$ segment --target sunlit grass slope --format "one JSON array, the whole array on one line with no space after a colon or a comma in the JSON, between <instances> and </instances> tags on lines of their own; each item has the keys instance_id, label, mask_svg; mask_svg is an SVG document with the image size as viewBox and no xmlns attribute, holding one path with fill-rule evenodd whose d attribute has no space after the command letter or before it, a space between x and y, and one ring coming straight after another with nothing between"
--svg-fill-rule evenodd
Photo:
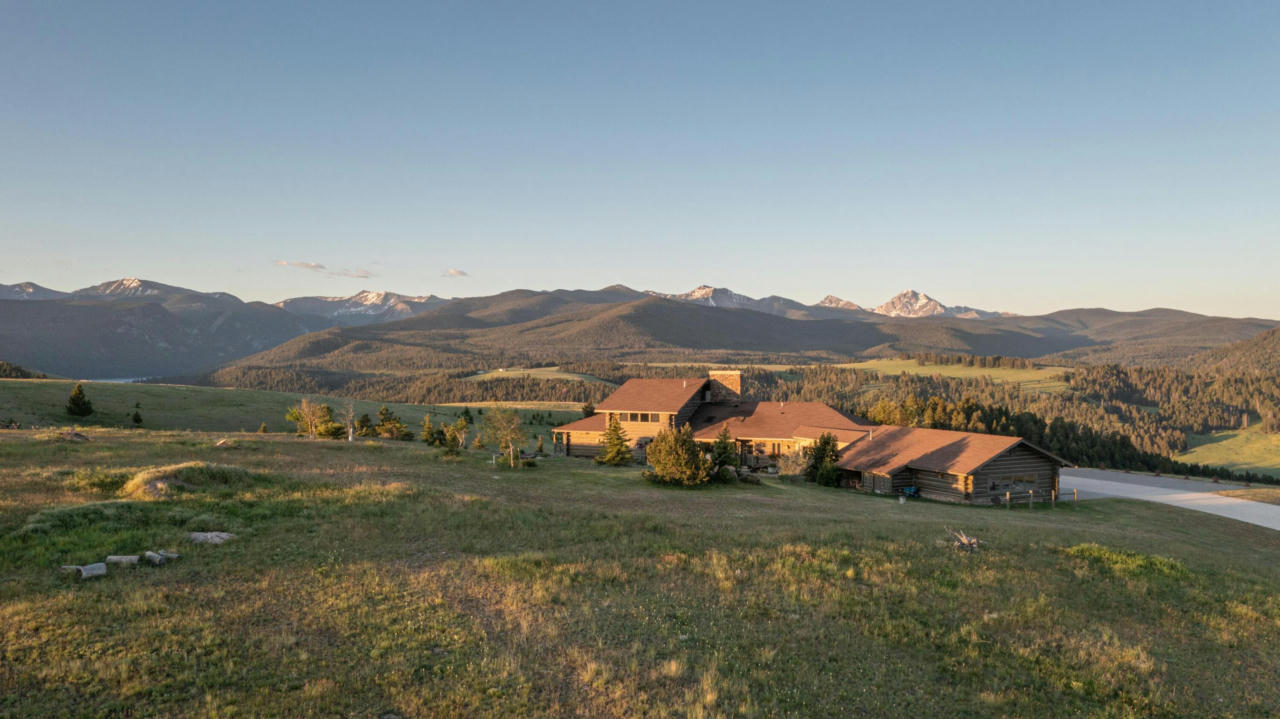
<instances>
[{"instance_id":1,"label":"sunlit grass slope","mask_svg":"<svg viewBox=\"0 0 1280 719\"><path fill-rule=\"evenodd\" d=\"M448 461L422 444L311 442L281 436L236 435L233 449L216 448L216 434L88 429L92 443L59 442L53 432L0 432L0 700L3 716L759 716L1262 716L1280 704L1280 627L1280 533L1154 504L1102 500L1054 510L986 509L894 500L779 481L676 491L646 484L636 468L602 469L582 460L553 459L527 470L496 470L483 455ZM150 548L176 548L184 556L169 566L119 570L87 583L65 578L57 567ZM224 467L162 494L120 495L139 472L193 461ZM233 531L239 538L221 546L191 545L183 537L191 529ZM947 546L947 526L981 538L980 552L965 554Z\"/></svg>"},{"instance_id":2,"label":"sunlit grass slope","mask_svg":"<svg viewBox=\"0 0 1280 719\"><path fill-rule=\"evenodd\" d=\"M136 409L144 419L142 427L151 429L231 432L256 430L263 421L271 432L292 432L296 427L284 419L288 408L301 400L302 394L252 390L172 385L84 382L85 390L96 412L85 418L70 417L64 409L75 382L62 380L0 380L0 422L13 418L25 426L51 426L76 425L113 427L132 426L130 417ZM412 429L420 429L425 415L430 412L434 422L453 421L461 413L463 405L446 407L365 401L308 394L311 399L329 404L340 421L350 400L357 416L367 412L375 421L380 407L386 405ZM580 411L561 411L562 405L534 408L521 414L528 418L536 411L547 421L533 429L545 435L549 426L581 417Z\"/></svg>"},{"instance_id":3,"label":"sunlit grass slope","mask_svg":"<svg viewBox=\"0 0 1280 719\"><path fill-rule=\"evenodd\" d=\"M1178 461L1226 467L1236 470L1249 470L1280 477L1280 435L1262 433L1259 425L1247 429L1225 431L1204 435L1192 435L1188 436L1189 450L1175 457Z\"/></svg>"}]
</instances>

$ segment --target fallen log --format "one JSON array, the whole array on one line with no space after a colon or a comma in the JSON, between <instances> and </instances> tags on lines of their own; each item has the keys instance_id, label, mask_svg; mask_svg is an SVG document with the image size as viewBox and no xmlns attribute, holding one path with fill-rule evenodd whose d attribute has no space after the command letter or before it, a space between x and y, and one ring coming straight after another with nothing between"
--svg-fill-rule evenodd
<instances>
[{"instance_id":1,"label":"fallen log","mask_svg":"<svg viewBox=\"0 0 1280 719\"><path fill-rule=\"evenodd\" d=\"M950 534L953 539L953 546L960 549L971 552L976 550L981 541L975 537L970 536L961 531L956 531L946 527L946 531Z\"/></svg>"}]
</instances>

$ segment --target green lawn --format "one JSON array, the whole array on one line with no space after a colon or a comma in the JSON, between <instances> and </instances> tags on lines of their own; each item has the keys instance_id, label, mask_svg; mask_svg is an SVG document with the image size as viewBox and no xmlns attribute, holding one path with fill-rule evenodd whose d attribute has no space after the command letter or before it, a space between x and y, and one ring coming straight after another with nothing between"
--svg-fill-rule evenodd
<instances>
[{"instance_id":1,"label":"green lawn","mask_svg":"<svg viewBox=\"0 0 1280 719\"><path fill-rule=\"evenodd\" d=\"M842 490L774 482L679 491L646 484L636 468L603 469L581 460L550 459L528 470L495 470L482 455L450 461L420 443L307 442L282 435L236 435L233 449L214 447L221 434L90 429L91 443L62 442L52 431L0 432L0 690L0 716L592 716L608 717L817 716L1264 716L1280 704L1280 637L1280 532L1154 504L1104 499L1053 510L987 509L885 499ZM138 470L189 461L215 462L249 471L163 500L121 500L117 491ZM57 567L152 548L174 548L184 556L170 566L112 570L106 578L82 582L62 576ZM183 538L193 528L232 530L239 537L223 546L195 546ZM964 530L985 542L974 555L948 547L946 527Z\"/></svg>"},{"instance_id":2,"label":"green lawn","mask_svg":"<svg viewBox=\"0 0 1280 719\"><path fill-rule=\"evenodd\" d=\"M1280 478L1280 435L1261 433L1259 425L1247 429L1217 432L1205 435L1192 435L1188 436L1189 450L1175 457L1178 461L1228 467L1235 470L1248 470Z\"/></svg>"}]
</instances>

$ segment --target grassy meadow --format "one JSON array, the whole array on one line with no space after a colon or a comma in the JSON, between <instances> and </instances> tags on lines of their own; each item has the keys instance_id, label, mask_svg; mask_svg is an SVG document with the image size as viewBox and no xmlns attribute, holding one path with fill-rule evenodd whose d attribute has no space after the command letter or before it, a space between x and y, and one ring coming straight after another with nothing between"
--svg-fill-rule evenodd
<instances>
[{"instance_id":1,"label":"grassy meadow","mask_svg":"<svg viewBox=\"0 0 1280 719\"><path fill-rule=\"evenodd\" d=\"M0 422L13 418L26 427L68 426L133 427L130 417L139 403L144 429L209 431L214 432L253 432L265 421L270 432L294 432L295 426L284 419L288 408L302 400L303 394L253 390L174 385L84 382L85 391L96 412L88 417L78 418L67 415L64 406L76 382L64 380L18 380L0 379ZM420 431L425 415L430 414L434 423L455 421L465 407L478 408L496 403L475 403L444 406L375 402L308 394L312 400L329 404L340 421L349 401L353 405L357 416L366 412L376 422L378 410L385 404L413 430ZM550 441L549 428L581 417L580 406L561 403L531 403L518 406L527 423L536 413L541 421L528 427L532 432L543 435Z\"/></svg>"},{"instance_id":2,"label":"grassy meadow","mask_svg":"<svg viewBox=\"0 0 1280 719\"><path fill-rule=\"evenodd\" d=\"M517 378L553 379L597 382L612 386L613 384L592 376L584 374L564 371L558 365L549 367L525 368L512 368L483 371L466 379L473 381L488 381Z\"/></svg>"},{"instance_id":3,"label":"grassy meadow","mask_svg":"<svg viewBox=\"0 0 1280 719\"><path fill-rule=\"evenodd\" d=\"M1249 470L1280 478L1280 435L1262 433L1259 425L1247 429L1223 431L1202 435L1188 435L1189 450L1175 457L1178 461L1228 467L1234 470Z\"/></svg>"},{"instance_id":4,"label":"grassy meadow","mask_svg":"<svg viewBox=\"0 0 1280 719\"><path fill-rule=\"evenodd\" d=\"M549 459L522 471L494 468L483 454L449 460L421 443L304 441L283 435L236 434L229 449L214 446L226 434L89 428L90 443L60 441L53 430L0 431L0 717L123 716L588 716L615 717L818 716L1264 716L1280 703L1280 618L1280 534L1249 525L1149 503L1103 500L1050 509L986 509L891 499L782 481L677 490L646 484L636 468L603 469L583 460ZM57 567L165 547L183 557L164 567L113 568L104 578L82 581L64 576ZM145 481L188 462L205 462L168 492L152 493ZM231 530L238 538L220 546L189 544L188 530ZM984 545L972 555L948 546L948 526L979 537Z\"/></svg>"},{"instance_id":5,"label":"grassy meadow","mask_svg":"<svg viewBox=\"0 0 1280 719\"><path fill-rule=\"evenodd\" d=\"M1062 367L1037 367L1033 369L995 368L970 367L961 365L951 365L919 364L915 359L875 359L856 363L842 364L837 366L876 371L885 375L898 375L902 373L931 376L935 375L958 378L974 378L989 377L996 383L1020 383L1026 391L1057 392L1066 388L1066 383L1058 379L1066 369Z\"/></svg>"}]
</instances>

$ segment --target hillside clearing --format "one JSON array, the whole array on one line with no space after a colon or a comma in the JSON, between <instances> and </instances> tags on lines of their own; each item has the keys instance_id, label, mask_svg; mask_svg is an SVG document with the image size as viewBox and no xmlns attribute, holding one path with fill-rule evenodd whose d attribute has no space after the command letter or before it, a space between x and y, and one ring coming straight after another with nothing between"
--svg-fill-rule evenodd
<instances>
[{"instance_id":1,"label":"hillside clearing","mask_svg":"<svg viewBox=\"0 0 1280 719\"><path fill-rule=\"evenodd\" d=\"M310 442L281 436L238 435L232 449L219 449L210 434L89 429L90 443L57 442L41 431L0 432L0 462L12 470L0 479L0 697L0 709L26 717L132 713L136 716L208 715L825 716L1260 715L1280 703L1280 687L1259 679L1280 671L1280 533L1148 503L1104 499L1058 510L986 509L887 499L801 484L732 485L689 491L649 486L636 468L602 469L580 460L551 459L528 471L495 470L480 455L447 462L419 443ZM119 478L187 461L235 465L255 478L249 486L221 485L142 502L118 502ZM63 577L56 568L142 547L179 548L183 559L166 566L118 570L86 583ZM191 545L183 537L196 527L239 535L224 546ZM949 548L948 526L982 540L972 555Z\"/></svg>"},{"instance_id":2,"label":"hillside clearing","mask_svg":"<svg viewBox=\"0 0 1280 719\"><path fill-rule=\"evenodd\" d=\"M919 364L915 359L878 359L854 363L840 364L835 366L877 371L885 375L895 375L904 373L930 376L934 375L959 378L976 378L987 377L998 383L1019 383L1026 391L1059 392L1068 386L1058 378L1068 369L1064 367L1037 367L1033 369L996 368L971 367L962 365Z\"/></svg>"},{"instance_id":3,"label":"hillside clearing","mask_svg":"<svg viewBox=\"0 0 1280 719\"><path fill-rule=\"evenodd\" d=\"M541 379L559 379L601 383L613 386L610 382L589 375L564 371L558 366L551 367L523 368L507 368L483 371L466 378L472 381L489 381L522 377Z\"/></svg>"},{"instance_id":4,"label":"hillside clearing","mask_svg":"<svg viewBox=\"0 0 1280 719\"><path fill-rule=\"evenodd\" d=\"M1280 478L1280 434L1264 434L1259 425L1245 429L1224 431L1208 434L1188 436L1189 450L1174 457L1177 461L1225 467L1235 470L1249 470Z\"/></svg>"}]
</instances>

